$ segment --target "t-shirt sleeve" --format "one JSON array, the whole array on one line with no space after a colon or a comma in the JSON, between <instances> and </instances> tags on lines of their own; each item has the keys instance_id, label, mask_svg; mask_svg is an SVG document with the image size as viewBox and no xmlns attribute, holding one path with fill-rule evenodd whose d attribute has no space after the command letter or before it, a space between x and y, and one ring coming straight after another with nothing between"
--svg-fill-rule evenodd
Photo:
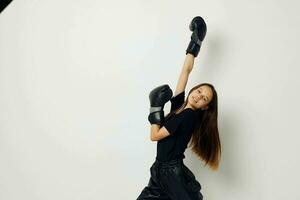
<instances>
[{"instance_id":1,"label":"t-shirt sleeve","mask_svg":"<svg viewBox=\"0 0 300 200\"><path fill-rule=\"evenodd\" d=\"M171 108L170 112L172 112L172 111L177 109L184 103L185 95L185 91L184 91L180 93L175 96L174 96L170 99L171 103Z\"/></svg>"},{"instance_id":2,"label":"t-shirt sleeve","mask_svg":"<svg viewBox=\"0 0 300 200\"><path fill-rule=\"evenodd\" d=\"M165 122L163 126L167 129L170 134L171 135L175 134L178 129L180 128L180 131L184 133L182 134L189 133L194 129L196 121L195 117L193 113L189 111L185 111L182 115L171 118Z\"/></svg>"}]
</instances>

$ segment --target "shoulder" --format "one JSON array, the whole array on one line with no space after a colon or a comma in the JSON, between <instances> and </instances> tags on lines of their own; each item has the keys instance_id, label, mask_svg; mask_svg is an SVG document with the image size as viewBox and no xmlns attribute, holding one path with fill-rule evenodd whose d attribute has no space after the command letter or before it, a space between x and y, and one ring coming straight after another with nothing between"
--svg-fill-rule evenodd
<instances>
[{"instance_id":1,"label":"shoulder","mask_svg":"<svg viewBox=\"0 0 300 200\"><path fill-rule=\"evenodd\" d=\"M185 97L185 91L181 91L183 92L176 94L170 99L171 103L173 103L177 101L183 101Z\"/></svg>"},{"instance_id":2,"label":"shoulder","mask_svg":"<svg viewBox=\"0 0 300 200\"><path fill-rule=\"evenodd\" d=\"M180 92L175 94L174 95L172 98L173 99L179 97L185 96L185 90L184 90Z\"/></svg>"}]
</instances>

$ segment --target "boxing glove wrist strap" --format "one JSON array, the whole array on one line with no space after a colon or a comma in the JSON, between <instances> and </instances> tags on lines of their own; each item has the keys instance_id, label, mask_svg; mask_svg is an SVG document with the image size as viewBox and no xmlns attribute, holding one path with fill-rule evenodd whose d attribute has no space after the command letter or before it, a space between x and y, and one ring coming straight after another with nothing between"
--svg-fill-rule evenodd
<instances>
[{"instance_id":1,"label":"boxing glove wrist strap","mask_svg":"<svg viewBox=\"0 0 300 200\"><path fill-rule=\"evenodd\" d=\"M162 109L161 105L160 107L150 107L150 113L157 112L157 111L161 111Z\"/></svg>"}]
</instances>

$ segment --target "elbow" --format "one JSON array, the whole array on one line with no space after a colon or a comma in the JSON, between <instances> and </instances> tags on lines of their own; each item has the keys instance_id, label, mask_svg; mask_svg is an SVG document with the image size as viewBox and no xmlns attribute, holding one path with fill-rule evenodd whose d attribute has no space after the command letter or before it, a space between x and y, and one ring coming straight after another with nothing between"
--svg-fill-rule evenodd
<instances>
[{"instance_id":1,"label":"elbow","mask_svg":"<svg viewBox=\"0 0 300 200\"><path fill-rule=\"evenodd\" d=\"M150 140L153 141L157 141L159 137L158 133L159 129L159 126L157 125L152 125L151 127L150 136Z\"/></svg>"},{"instance_id":2,"label":"elbow","mask_svg":"<svg viewBox=\"0 0 300 200\"><path fill-rule=\"evenodd\" d=\"M154 142L155 141L157 141L157 137L156 139L155 134L151 134L150 139L150 140Z\"/></svg>"},{"instance_id":3,"label":"elbow","mask_svg":"<svg viewBox=\"0 0 300 200\"><path fill-rule=\"evenodd\" d=\"M157 141L154 137L150 137L150 140L153 141Z\"/></svg>"}]
</instances>

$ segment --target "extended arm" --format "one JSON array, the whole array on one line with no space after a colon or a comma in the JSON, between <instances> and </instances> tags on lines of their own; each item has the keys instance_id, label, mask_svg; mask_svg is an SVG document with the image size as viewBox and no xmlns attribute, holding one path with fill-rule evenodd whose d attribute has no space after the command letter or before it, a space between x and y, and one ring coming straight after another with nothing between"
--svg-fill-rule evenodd
<instances>
[{"instance_id":1,"label":"extended arm","mask_svg":"<svg viewBox=\"0 0 300 200\"><path fill-rule=\"evenodd\" d=\"M176 88L174 96L175 96L180 93L184 91L187 84L188 79L189 75L193 68L194 62L194 55L187 53L184 62L180 75L178 79Z\"/></svg>"},{"instance_id":2,"label":"extended arm","mask_svg":"<svg viewBox=\"0 0 300 200\"><path fill-rule=\"evenodd\" d=\"M199 53L201 47L202 41L203 41L207 31L206 24L203 18L199 16L195 16L197 17L194 17L189 26L189 29L194 33L192 33L190 42L186 50L186 56L182 70L179 78L178 81L175 93L175 96L180 93L184 91L187 83L189 73L192 71L193 66L195 57L197 57Z\"/></svg>"}]
</instances>

